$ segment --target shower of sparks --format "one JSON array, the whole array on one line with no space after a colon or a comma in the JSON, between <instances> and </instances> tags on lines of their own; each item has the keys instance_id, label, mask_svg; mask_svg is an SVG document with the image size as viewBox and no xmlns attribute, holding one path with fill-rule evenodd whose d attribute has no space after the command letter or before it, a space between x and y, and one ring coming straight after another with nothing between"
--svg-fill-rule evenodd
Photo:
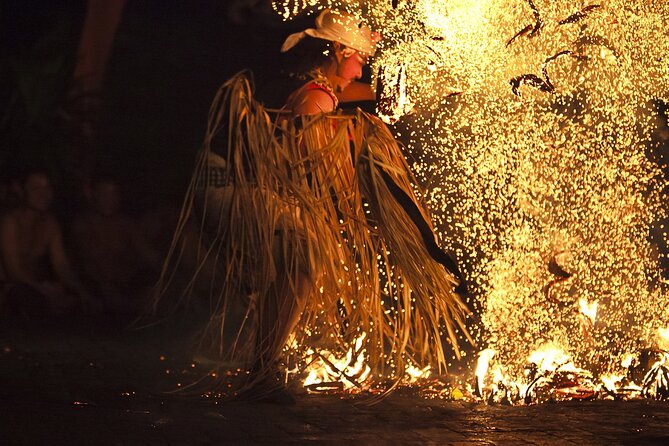
<instances>
[{"instance_id":1,"label":"shower of sparks","mask_svg":"<svg viewBox=\"0 0 669 446\"><path fill-rule=\"evenodd\" d=\"M398 91L388 93L380 114L394 121L412 109L397 125L399 136L407 141L416 174L425 187L443 245L455 252L468 271L470 304L481 318L476 330L480 348L489 348L510 379L521 380L530 355L546 346L557 346L564 358L596 375L623 373L623 360L649 346L669 344L669 292L660 275L658 248L649 240L651 231L664 232L659 223L665 218L662 191L665 186L660 166L652 161L652 135L656 126L655 100L669 101L669 2L662 0L345 0L279 0L273 6L285 19L327 7L344 9L360 16L384 36L372 68L382 82Z\"/></svg>"}]
</instances>

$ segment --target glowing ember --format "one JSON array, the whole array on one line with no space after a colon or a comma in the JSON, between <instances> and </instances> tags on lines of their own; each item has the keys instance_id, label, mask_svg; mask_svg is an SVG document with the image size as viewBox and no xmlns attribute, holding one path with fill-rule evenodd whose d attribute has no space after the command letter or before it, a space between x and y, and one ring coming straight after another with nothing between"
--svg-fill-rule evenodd
<instances>
[{"instance_id":1,"label":"glowing ember","mask_svg":"<svg viewBox=\"0 0 669 446\"><path fill-rule=\"evenodd\" d=\"M357 13L383 33L384 40L372 68L386 85L382 114L392 121L413 110L397 127L416 161L414 171L429 192L427 197L442 233L441 242L452 249L467 268L472 305L481 317L478 342L491 348L480 354L476 375L480 387L507 394L534 395L540 400L560 397L546 388L570 389L561 393L583 398L593 396L583 388L598 389L591 376L596 376L610 392L643 388L646 397L662 396L666 385L666 355L649 368L638 364L648 378L634 384L624 360L638 357L646 347L669 351L669 292L660 276L659 257L648 236L656 221L665 217L662 171L647 157L657 123L654 100L669 101L669 39L664 38L669 17L669 2L654 0L605 0L594 2L555 0L408 0L368 2L360 0L285 0L275 2L275 9L287 19L313 8L338 7ZM488 369L494 356L496 366Z\"/></svg>"}]
</instances>

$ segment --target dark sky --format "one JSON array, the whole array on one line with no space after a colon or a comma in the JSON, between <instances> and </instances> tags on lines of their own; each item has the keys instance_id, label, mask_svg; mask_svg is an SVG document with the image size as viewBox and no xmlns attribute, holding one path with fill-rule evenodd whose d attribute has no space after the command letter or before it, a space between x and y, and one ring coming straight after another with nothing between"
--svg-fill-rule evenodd
<instances>
[{"instance_id":1,"label":"dark sky","mask_svg":"<svg viewBox=\"0 0 669 446\"><path fill-rule=\"evenodd\" d=\"M188 179L195 153L203 137L209 105L218 86L233 74L244 69L252 69L263 91L277 91L265 86L279 81L271 78L279 69L278 49L286 32L278 17L250 12L242 24L229 21L226 1L128 0L110 62L104 100L106 113L101 126L101 151L99 159L122 173L135 184L144 183L143 189L156 198L170 200L180 195ZM269 102L278 100L270 97Z\"/></svg>"}]
</instances>

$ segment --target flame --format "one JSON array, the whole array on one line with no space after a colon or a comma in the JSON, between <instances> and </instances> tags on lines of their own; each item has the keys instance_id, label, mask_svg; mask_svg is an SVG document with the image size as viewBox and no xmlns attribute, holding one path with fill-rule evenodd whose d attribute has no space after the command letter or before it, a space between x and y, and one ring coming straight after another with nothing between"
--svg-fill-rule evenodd
<instances>
[{"instance_id":1,"label":"flame","mask_svg":"<svg viewBox=\"0 0 669 446\"><path fill-rule=\"evenodd\" d=\"M624 379L624 375L612 374L606 374L606 375L599 376L603 386L607 389L613 391L618 390L620 386L621 381Z\"/></svg>"},{"instance_id":2,"label":"flame","mask_svg":"<svg viewBox=\"0 0 669 446\"><path fill-rule=\"evenodd\" d=\"M590 302L583 298L579 298L579 305L581 313L590 319L593 324L595 323L598 305L598 301Z\"/></svg>"},{"instance_id":3,"label":"flame","mask_svg":"<svg viewBox=\"0 0 669 446\"><path fill-rule=\"evenodd\" d=\"M341 383L344 390L349 390L362 384L369 378L371 371L370 367L365 363L365 350L362 346L367 334L363 332L354 342L354 344L343 357L339 358L334 353L327 351L317 353L311 349L306 353L311 356L316 355L315 359L311 362L307 369L308 374L304 381L303 386L308 387L316 384L333 383Z\"/></svg>"},{"instance_id":4,"label":"flame","mask_svg":"<svg viewBox=\"0 0 669 446\"><path fill-rule=\"evenodd\" d=\"M413 384L421 380L429 378L431 374L431 366L427 366L422 369L412 364L408 364L405 369L407 377L407 384Z\"/></svg>"},{"instance_id":5,"label":"flame","mask_svg":"<svg viewBox=\"0 0 669 446\"><path fill-rule=\"evenodd\" d=\"M479 353L477 363L475 374L476 378L477 378L478 388L481 393L484 388L484 380L488 372L490 362L495 355L495 351L491 349L485 349Z\"/></svg>"},{"instance_id":6,"label":"flame","mask_svg":"<svg viewBox=\"0 0 669 446\"><path fill-rule=\"evenodd\" d=\"M311 348L306 352L309 365L306 369L307 376L303 382L303 386L308 388L312 386L339 384L341 389L347 391L368 389L368 379L371 374L371 368L365 363L366 350L362 347L367 335L363 332L354 342L352 347L341 358L329 351L317 352ZM408 360L405 370L405 377L403 383L410 385L429 378L432 372L430 365L421 368Z\"/></svg>"}]
</instances>

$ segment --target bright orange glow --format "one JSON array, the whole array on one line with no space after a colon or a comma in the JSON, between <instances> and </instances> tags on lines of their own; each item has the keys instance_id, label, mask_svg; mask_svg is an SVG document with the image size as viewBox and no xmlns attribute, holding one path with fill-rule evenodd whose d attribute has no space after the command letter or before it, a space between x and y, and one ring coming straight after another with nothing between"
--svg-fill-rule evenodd
<instances>
[{"instance_id":1,"label":"bright orange glow","mask_svg":"<svg viewBox=\"0 0 669 446\"><path fill-rule=\"evenodd\" d=\"M584 364L609 387L627 373L626 361L654 344L669 352L669 287L660 278L658 250L649 237L666 215L666 198L661 195L666 182L659 167L648 155L657 121L654 100L669 102L669 39L664 38L669 20L669 2L654 0L612 0L600 1L534 0L535 12L527 0L407 0L376 2L352 0L283 0L274 5L288 19L311 7L340 7L358 13L384 34L380 49L372 65L394 99L382 114L390 121L402 120L396 129L415 161L413 166L441 232L440 240L456 254L475 287L471 303L481 318L478 342L491 348L480 353L476 375L480 387L504 380L522 389L528 360L548 375L557 369L579 373ZM666 244L666 234L656 236ZM489 367L493 357L498 367Z\"/></svg>"}]
</instances>

